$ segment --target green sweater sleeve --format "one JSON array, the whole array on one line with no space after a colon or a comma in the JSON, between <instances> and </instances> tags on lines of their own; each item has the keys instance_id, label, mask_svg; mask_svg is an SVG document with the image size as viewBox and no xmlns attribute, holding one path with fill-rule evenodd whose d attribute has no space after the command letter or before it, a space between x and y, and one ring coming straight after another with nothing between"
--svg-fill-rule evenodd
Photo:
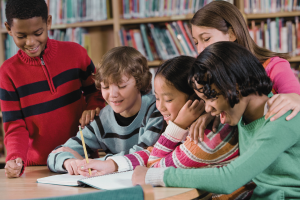
<instances>
[{"instance_id":1,"label":"green sweater sleeve","mask_svg":"<svg viewBox=\"0 0 300 200\"><path fill-rule=\"evenodd\" d=\"M229 194L245 184L268 168L285 151L294 145L294 144L299 143L299 135L297 132L300 126L296 124L300 121L300 115L289 121L285 121L286 116L291 112L289 112L274 122L270 122L268 118L258 129L256 127L252 133L247 133L247 131L243 131L239 132L239 137L242 134L253 134L245 140L244 136L239 138L240 144L245 144L247 147L242 154L242 155L226 166L218 168L192 169L180 169L170 168L165 171L163 179L167 187L188 187L195 188L219 194ZM279 167L284 167L285 164L289 165L289 163L279 163ZM296 148L300 147L296 144ZM295 165L296 168L300 167ZM245 141L240 141L244 139Z\"/></svg>"}]
</instances>

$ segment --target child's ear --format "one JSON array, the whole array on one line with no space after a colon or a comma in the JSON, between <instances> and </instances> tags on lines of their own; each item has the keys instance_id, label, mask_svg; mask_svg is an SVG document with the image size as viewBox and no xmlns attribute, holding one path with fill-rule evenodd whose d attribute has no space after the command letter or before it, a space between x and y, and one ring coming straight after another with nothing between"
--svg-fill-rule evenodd
<instances>
[{"instance_id":1,"label":"child's ear","mask_svg":"<svg viewBox=\"0 0 300 200\"><path fill-rule=\"evenodd\" d=\"M237 40L235 39L237 39L233 29L231 26L228 31L229 35L229 40L233 42Z\"/></svg>"},{"instance_id":2,"label":"child's ear","mask_svg":"<svg viewBox=\"0 0 300 200\"><path fill-rule=\"evenodd\" d=\"M11 28L7 22L4 23L4 24L9 35L12 36L11 29Z\"/></svg>"},{"instance_id":3,"label":"child's ear","mask_svg":"<svg viewBox=\"0 0 300 200\"><path fill-rule=\"evenodd\" d=\"M52 25L52 16L50 15L48 15L47 22L47 29L50 30Z\"/></svg>"}]
</instances>

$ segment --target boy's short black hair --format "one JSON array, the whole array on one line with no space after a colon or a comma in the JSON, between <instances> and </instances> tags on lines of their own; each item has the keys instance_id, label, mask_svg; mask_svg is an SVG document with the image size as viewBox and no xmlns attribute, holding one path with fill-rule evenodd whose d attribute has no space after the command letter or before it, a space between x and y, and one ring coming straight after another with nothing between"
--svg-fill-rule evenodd
<instances>
[{"instance_id":1,"label":"boy's short black hair","mask_svg":"<svg viewBox=\"0 0 300 200\"><path fill-rule=\"evenodd\" d=\"M189 75L189 83L192 87L205 95L209 99L218 97L217 95L223 95L227 100L232 108L235 104L239 103L240 94L245 97L251 94L263 95L262 94L268 95L271 91L272 87L272 83L263 66L253 54L245 48L234 42L217 42L209 46L202 51L197 58ZM215 90L210 87L213 83L220 90L219 94ZM202 88L196 88L194 81L204 86Z\"/></svg>"},{"instance_id":2,"label":"boy's short black hair","mask_svg":"<svg viewBox=\"0 0 300 200\"><path fill-rule=\"evenodd\" d=\"M6 14L7 22L9 26L12 26L13 18L22 19L29 19L35 17L42 17L43 21L47 22L48 14L48 8L46 3L45 0L8 0L6 4L6 6L5 10Z\"/></svg>"}]
</instances>

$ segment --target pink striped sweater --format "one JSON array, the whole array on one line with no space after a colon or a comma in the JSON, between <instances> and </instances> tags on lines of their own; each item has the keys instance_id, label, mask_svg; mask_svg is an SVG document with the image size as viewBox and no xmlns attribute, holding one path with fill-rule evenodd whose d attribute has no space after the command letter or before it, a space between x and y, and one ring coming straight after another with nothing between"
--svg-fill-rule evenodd
<instances>
[{"instance_id":1,"label":"pink striped sweater","mask_svg":"<svg viewBox=\"0 0 300 200\"><path fill-rule=\"evenodd\" d=\"M223 165L238 156L238 135L237 128L226 125L220 124L217 132L215 133L207 129L205 133L204 141L197 144L190 141L189 137L186 137L188 131L181 128L169 120L169 124L164 132L155 145L144 150L123 156L110 157L118 164L118 171L134 170L136 166L142 165L140 166L157 167L155 168L163 167L190 168L209 167ZM182 144L181 141L185 139L186 139Z\"/></svg>"}]
</instances>

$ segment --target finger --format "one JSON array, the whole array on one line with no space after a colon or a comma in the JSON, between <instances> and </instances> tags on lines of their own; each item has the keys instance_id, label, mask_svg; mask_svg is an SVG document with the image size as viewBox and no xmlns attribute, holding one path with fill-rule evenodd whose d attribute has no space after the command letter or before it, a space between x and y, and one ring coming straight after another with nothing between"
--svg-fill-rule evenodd
<instances>
[{"instance_id":1,"label":"finger","mask_svg":"<svg viewBox=\"0 0 300 200\"><path fill-rule=\"evenodd\" d=\"M91 113L90 117L90 121L91 123L94 119L96 112L96 110L92 110Z\"/></svg>"},{"instance_id":2,"label":"finger","mask_svg":"<svg viewBox=\"0 0 300 200\"><path fill-rule=\"evenodd\" d=\"M277 107L283 103L283 98L282 98L278 95L276 99L273 100L272 98L267 101L271 103L268 104L269 107L269 110L272 111Z\"/></svg>"},{"instance_id":3,"label":"finger","mask_svg":"<svg viewBox=\"0 0 300 200\"><path fill-rule=\"evenodd\" d=\"M199 134L200 138L199 136L201 142L203 142L204 138L205 128L206 130L206 125L203 123L202 123L199 128ZM198 138L197 141L198 143Z\"/></svg>"},{"instance_id":4,"label":"finger","mask_svg":"<svg viewBox=\"0 0 300 200\"><path fill-rule=\"evenodd\" d=\"M10 177L19 177L21 171L21 167L20 169L13 169L9 167L8 167L4 169L6 170L5 171L9 178Z\"/></svg>"},{"instance_id":5,"label":"finger","mask_svg":"<svg viewBox=\"0 0 300 200\"><path fill-rule=\"evenodd\" d=\"M284 113L281 113L281 115L277 115L277 118L276 119L287 112L289 109L290 108L288 108L283 104L278 105L276 108L272 109L274 110L269 110L266 114L265 119L267 119L275 114L276 114L282 110L286 110L285 111ZM274 118L270 120L272 121L276 120L274 119L276 118L271 117Z\"/></svg>"},{"instance_id":6,"label":"finger","mask_svg":"<svg viewBox=\"0 0 300 200\"><path fill-rule=\"evenodd\" d=\"M80 122L82 128L84 128L85 124L86 115L86 111L85 110L82 114L82 115L79 122Z\"/></svg>"},{"instance_id":7,"label":"finger","mask_svg":"<svg viewBox=\"0 0 300 200\"><path fill-rule=\"evenodd\" d=\"M96 113L95 111L96 115L97 116L98 116L100 112L100 108L98 107L95 109Z\"/></svg>"},{"instance_id":8,"label":"finger","mask_svg":"<svg viewBox=\"0 0 300 200\"><path fill-rule=\"evenodd\" d=\"M212 128L213 132L216 132L218 127L220 123L220 117L219 116L215 118L213 124Z\"/></svg>"},{"instance_id":9,"label":"finger","mask_svg":"<svg viewBox=\"0 0 300 200\"><path fill-rule=\"evenodd\" d=\"M86 114L85 123L85 125L88 125L90 122L91 117L91 113L89 110Z\"/></svg>"},{"instance_id":10,"label":"finger","mask_svg":"<svg viewBox=\"0 0 300 200\"><path fill-rule=\"evenodd\" d=\"M15 170L20 170L22 167L22 165L17 164L15 160L11 160L9 163L8 161L6 166L8 169Z\"/></svg>"},{"instance_id":11,"label":"finger","mask_svg":"<svg viewBox=\"0 0 300 200\"><path fill-rule=\"evenodd\" d=\"M195 132L194 134L195 128L195 124L198 122L194 122L189 128L189 131L190 141L193 141L194 136Z\"/></svg>"},{"instance_id":12,"label":"finger","mask_svg":"<svg viewBox=\"0 0 300 200\"><path fill-rule=\"evenodd\" d=\"M273 116L271 117L270 121L274 121L279 118L286 113L289 109L285 107L283 108L279 111Z\"/></svg>"},{"instance_id":13,"label":"finger","mask_svg":"<svg viewBox=\"0 0 300 200\"><path fill-rule=\"evenodd\" d=\"M270 98L267 102L267 103L269 107L273 104L274 100L275 102L276 100L279 96L279 94L276 94Z\"/></svg>"},{"instance_id":14,"label":"finger","mask_svg":"<svg viewBox=\"0 0 300 200\"><path fill-rule=\"evenodd\" d=\"M73 175L74 173L70 163L68 165L67 163L66 169L68 172L68 174Z\"/></svg>"},{"instance_id":15,"label":"finger","mask_svg":"<svg viewBox=\"0 0 300 200\"><path fill-rule=\"evenodd\" d=\"M199 105L199 100L194 100L191 105L190 107L193 109L197 109Z\"/></svg>"},{"instance_id":16,"label":"finger","mask_svg":"<svg viewBox=\"0 0 300 200\"><path fill-rule=\"evenodd\" d=\"M286 117L287 122L288 121L295 117L298 113L300 111L298 109L294 109L292 113Z\"/></svg>"},{"instance_id":17,"label":"finger","mask_svg":"<svg viewBox=\"0 0 300 200\"><path fill-rule=\"evenodd\" d=\"M199 128L202 122L202 120L199 121L197 121L197 125L196 123L194 131L194 136L193 141L196 143L198 143L199 133L200 135Z\"/></svg>"},{"instance_id":18,"label":"finger","mask_svg":"<svg viewBox=\"0 0 300 200\"><path fill-rule=\"evenodd\" d=\"M189 108L191 106L192 102L192 100L188 100L184 106L185 107Z\"/></svg>"},{"instance_id":19,"label":"finger","mask_svg":"<svg viewBox=\"0 0 300 200\"><path fill-rule=\"evenodd\" d=\"M72 161L71 164L72 169L75 175L79 175L77 166L75 161Z\"/></svg>"}]
</instances>

